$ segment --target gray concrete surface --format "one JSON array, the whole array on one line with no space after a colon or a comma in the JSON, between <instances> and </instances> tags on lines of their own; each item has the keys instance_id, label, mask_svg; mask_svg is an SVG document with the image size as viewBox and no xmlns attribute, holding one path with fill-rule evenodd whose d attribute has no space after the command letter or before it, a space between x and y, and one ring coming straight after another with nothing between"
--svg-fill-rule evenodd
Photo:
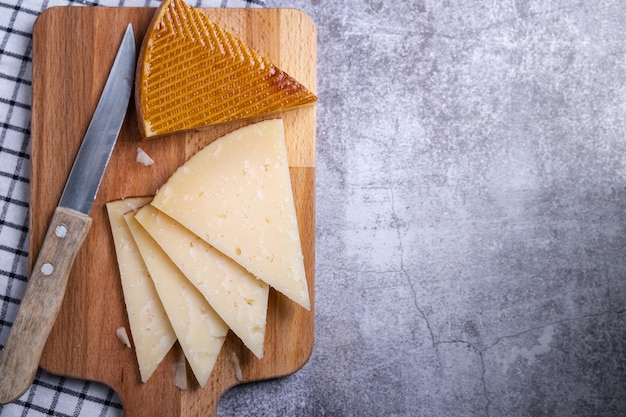
<instances>
[{"instance_id":1,"label":"gray concrete surface","mask_svg":"<svg viewBox=\"0 0 626 417\"><path fill-rule=\"evenodd\" d=\"M375 0L348 2L268 0L269 7L296 7L309 13L318 27L318 104L316 346L311 360L300 372L285 378L233 388L220 401L219 416L626 416L626 3L618 0L582 1L432 1L386 2Z\"/></svg>"}]
</instances>

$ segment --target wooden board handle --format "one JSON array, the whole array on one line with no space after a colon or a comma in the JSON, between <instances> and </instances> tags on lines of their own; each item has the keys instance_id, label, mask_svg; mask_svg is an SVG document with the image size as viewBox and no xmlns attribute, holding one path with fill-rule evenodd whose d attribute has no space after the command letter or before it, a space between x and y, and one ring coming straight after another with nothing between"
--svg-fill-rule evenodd
<instances>
[{"instance_id":1,"label":"wooden board handle","mask_svg":"<svg viewBox=\"0 0 626 417\"><path fill-rule=\"evenodd\" d=\"M0 358L0 403L9 403L20 397L31 385L38 367L42 352L49 334L55 322L63 300L68 279L74 260L86 237L91 225L91 218L77 211L59 207L55 211L40 252L29 279L26 290L3 352Z\"/></svg>"}]
</instances>

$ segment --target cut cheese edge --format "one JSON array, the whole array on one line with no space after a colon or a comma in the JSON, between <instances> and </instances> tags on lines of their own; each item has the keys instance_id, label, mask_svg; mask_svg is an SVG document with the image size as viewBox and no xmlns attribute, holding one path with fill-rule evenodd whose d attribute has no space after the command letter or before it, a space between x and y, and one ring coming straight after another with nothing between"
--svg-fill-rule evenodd
<instances>
[{"instance_id":1,"label":"cut cheese edge","mask_svg":"<svg viewBox=\"0 0 626 417\"><path fill-rule=\"evenodd\" d=\"M138 62L136 80L136 102L139 127L142 139L243 119L269 114L314 103L318 98L295 79L274 65L239 39L216 24L198 10L188 5L182 0L163 0L155 14L142 44Z\"/></svg>"},{"instance_id":2,"label":"cut cheese edge","mask_svg":"<svg viewBox=\"0 0 626 417\"><path fill-rule=\"evenodd\" d=\"M224 322L211 307L203 296L185 277L159 246L142 227L134 217L134 213L127 213L124 217L149 272L169 319L192 370L201 387L205 386L211 373L227 334L228 328Z\"/></svg>"},{"instance_id":3,"label":"cut cheese edge","mask_svg":"<svg viewBox=\"0 0 626 417\"><path fill-rule=\"evenodd\" d=\"M118 262L124 299L142 382L147 382L176 340L176 335L169 321L147 270L124 219L124 215L135 210L150 201L150 198L143 198L139 197L110 202L106 204Z\"/></svg>"},{"instance_id":4,"label":"cut cheese edge","mask_svg":"<svg viewBox=\"0 0 626 417\"><path fill-rule=\"evenodd\" d=\"M168 215L211 245L241 265L254 275L305 308L310 310L310 302L298 225L290 177L282 119L274 119L252 124L230 133L216 140L198 152L179 168L158 191L151 204L162 212Z\"/></svg>"},{"instance_id":5,"label":"cut cheese edge","mask_svg":"<svg viewBox=\"0 0 626 417\"><path fill-rule=\"evenodd\" d=\"M264 345L269 288L266 283L257 279L242 267L191 232L179 223L150 205L146 205L135 214L135 218L151 236L188 279L204 296L229 327L258 358L262 358Z\"/></svg>"}]
</instances>

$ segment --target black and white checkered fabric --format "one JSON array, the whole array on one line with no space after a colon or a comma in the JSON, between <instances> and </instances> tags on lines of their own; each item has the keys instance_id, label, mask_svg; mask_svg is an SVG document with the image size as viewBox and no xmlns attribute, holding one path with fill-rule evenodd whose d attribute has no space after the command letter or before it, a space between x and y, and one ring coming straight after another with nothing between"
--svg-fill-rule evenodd
<instances>
[{"instance_id":1,"label":"black and white checkered fabric","mask_svg":"<svg viewBox=\"0 0 626 417\"><path fill-rule=\"evenodd\" d=\"M4 348L12 324L26 287L28 250L28 226L30 147L32 32L34 21L42 11L53 6L97 6L157 7L160 2L155 0L99 0L95 1L69 0L0 0L0 234L0 345ZM31 388L16 402L0 406L0 417L62 416L121 416L123 412L119 397L108 387L95 383L54 376L40 370ZM188 0L189 4L196 7L263 7L265 0Z\"/></svg>"}]
</instances>

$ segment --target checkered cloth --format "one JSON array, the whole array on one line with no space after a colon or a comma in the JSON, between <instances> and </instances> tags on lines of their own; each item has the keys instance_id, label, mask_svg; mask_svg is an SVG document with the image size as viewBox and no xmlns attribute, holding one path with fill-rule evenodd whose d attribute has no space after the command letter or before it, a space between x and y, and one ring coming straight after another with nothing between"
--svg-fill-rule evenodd
<instances>
[{"instance_id":1,"label":"checkered cloth","mask_svg":"<svg viewBox=\"0 0 626 417\"><path fill-rule=\"evenodd\" d=\"M32 31L35 20L40 13L49 7L62 5L99 6L157 7L160 1L152 0L103 0L99 1L63 0L0 0L0 246L0 345L4 347L19 305L25 290L27 278L29 185L32 52ZM110 389L100 384L51 375L39 370L31 388L16 402L0 406L0 416L119 416L123 414L120 398ZM187 0L190 5L197 7L262 7L265 0Z\"/></svg>"}]
</instances>

